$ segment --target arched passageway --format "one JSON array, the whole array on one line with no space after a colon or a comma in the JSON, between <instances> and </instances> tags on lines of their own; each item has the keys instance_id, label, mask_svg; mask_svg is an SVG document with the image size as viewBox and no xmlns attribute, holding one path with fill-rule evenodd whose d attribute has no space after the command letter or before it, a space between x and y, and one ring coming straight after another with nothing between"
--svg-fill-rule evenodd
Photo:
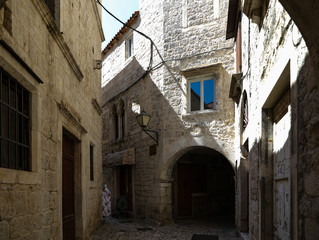
<instances>
[{"instance_id":1,"label":"arched passageway","mask_svg":"<svg viewBox=\"0 0 319 240\"><path fill-rule=\"evenodd\" d=\"M183 217L204 217L226 215L234 215L235 203L235 193L234 172L232 167L228 160L220 153L212 149L205 147L197 147L188 151L177 160L172 173L172 178L174 179L172 187L172 195L173 219L179 219Z\"/></svg>"}]
</instances>

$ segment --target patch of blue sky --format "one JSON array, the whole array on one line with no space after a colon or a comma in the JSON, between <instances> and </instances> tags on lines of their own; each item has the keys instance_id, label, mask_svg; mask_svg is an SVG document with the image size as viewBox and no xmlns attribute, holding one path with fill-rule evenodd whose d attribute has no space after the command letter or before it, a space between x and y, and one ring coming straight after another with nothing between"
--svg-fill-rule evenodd
<instances>
[{"instance_id":1,"label":"patch of blue sky","mask_svg":"<svg viewBox=\"0 0 319 240\"><path fill-rule=\"evenodd\" d=\"M102 0L101 2L107 10L108 10L123 22L125 23L131 17L134 12L139 10L139 0ZM105 41L102 44L102 49L109 43L116 34L122 27L123 25L111 16L105 11L102 8L102 25L105 37Z\"/></svg>"}]
</instances>

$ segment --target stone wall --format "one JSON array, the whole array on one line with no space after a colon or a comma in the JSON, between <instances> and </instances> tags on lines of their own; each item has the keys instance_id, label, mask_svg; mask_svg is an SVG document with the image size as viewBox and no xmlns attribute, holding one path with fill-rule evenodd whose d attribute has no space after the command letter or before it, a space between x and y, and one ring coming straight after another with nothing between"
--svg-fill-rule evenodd
<instances>
[{"instance_id":1,"label":"stone wall","mask_svg":"<svg viewBox=\"0 0 319 240\"><path fill-rule=\"evenodd\" d=\"M276 153L272 149L272 143L275 136L269 135L273 128L273 122L269 121L272 117L267 113L268 109L272 109L283 93L284 87L290 89L290 99L291 123L288 141L291 146L290 158L285 160L290 164L289 173L290 191L287 196L289 196L289 219L288 228L291 239L315 239L318 234L317 227L319 222L315 220L318 216L315 203L318 199L318 195L313 191L317 189L316 185L309 184L309 178L313 183L318 176L315 160L317 153L318 145L315 139L317 134L313 127L316 120L309 120L318 118L314 112L315 105L318 100L317 84L313 84L315 77L314 66L305 43L298 29L288 14L278 1L270 1L265 17L259 26L243 15L242 21L243 57L243 71L242 92L247 91L249 110L249 123L245 131L241 134L242 124L242 93L240 102L235 106L236 118L235 122L236 134L236 158L239 167L242 154L241 148L248 140L249 146L249 234L251 239L267 239L275 234L273 216L278 215L279 211L273 211L275 207L273 179L275 175L273 157ZM240 222L240 200L237 206L237 222ZM239 180L239 193L242 187ZM286 77L290 82L283 82Z\"/></svg>"},{"instance_id":2,"label":"stone wall","mask_svg":"<svg viewBox=\"0 0 319 240\"><path fill-rule=\"evenodd\" d=\"M103 156L134 147L136 164L133 165L134 205L133 214L138 217L157 220L163 222L172 220L171 176L174 165L180 156L195 146L205 146L216 150L224 155L235 166L233 146L234 140L234 120L233 103L228 97L228 92L230 85L230 75L233 70L233 62L232 58L233 50L231 41L225 41L226 15L227 1L214 1L215 6L197 1L155 1L142 0L140 4L140 20L135 26L140 31L151 37L159 52L153 47L154 52L151 72L147 72L150 61L150 41L134 31L134 56L125 62L124 57L119 61L117 56L125 56L123 51L126 37L131 31L126 32L103 59L103 72L108 73L102 81L107 84L103 86ZM187 79L203 75L211 75L215 76L216 100L216 109L209 111L205 111L189 113L187 109ZM109 120L113 103L116 107L121 99L125 102L125 134L123 139L111 139L110 134L113 127ZM156 143L141 130L136 121L136 116L142 108L153 117L148 128L159 132L159 142L156 155L150 157L149 146ZM114 176L116 169L105 169L104 178L112 192L116 193ZM189 24L183 25L184 19L188 19ZM196 19L197 23L192 23L192 19ZM140 79L145 71L147 75ZM115 66L114 61L121 62ZM194 13L194 5L198 7ZM162 63L161 58L166 62Z\"/></svg>"},{"instance_id":3,"label":"stone wall","mask_svg":"<svg viewBox=\"0 0 319 240\"><path fill-rule=\"evenodd\" d=\"M0 239L62 239L62 133L67 132L76 139L76 166L75 206L76 236L80 239L87 239L90 233L99 225L101 217L101 186L102 182L101 159L101 119L99 106L91 102L101 103L100 70L94 70L93 60L100 60L100 46L103 36L99 19L100 14L93 1L88 1L85 5L81 2L55 1L60 7L59 17L54 20L44 1L40 0L24 1L5 1L5 7L0 9L0 66L20 83L24 87L31 92L31 171L22 171L4 168L0 168ZM90 181L90 144L94 146L94 181Z\"/></svg>"}]
</instances>

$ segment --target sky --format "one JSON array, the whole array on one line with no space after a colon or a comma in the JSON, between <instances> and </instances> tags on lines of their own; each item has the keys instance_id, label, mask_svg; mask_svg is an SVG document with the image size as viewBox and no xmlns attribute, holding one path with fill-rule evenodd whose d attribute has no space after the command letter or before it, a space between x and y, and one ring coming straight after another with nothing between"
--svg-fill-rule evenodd
<instances>
[{"instance_id":1,"label":"sky","mask_svg":"<svg viewBox=\"0 0 319 240\"><path fill-rule=\"evenodd\" d=\"M204 102L207 104L214 102L214 80L212 79L213 80L208 80L204 81ZM191 89L199 96L201 96L200 91L200 82L193 82L195 83L191 83Z\"/></svg>"},{"instance_id":2,"label":"sky","mask_svg":"<svg viewBox=\"0 0 319 240\"><path fill-rule=\"evenodd\" d=\"M101 2L105 8L113 14L122 21L125 22L131 17L134 12L139 10L139 0L102 0ZM112 17L105 11L102 8L102 25L105 37L105 41L102 44L102 51L104 48L121 28L122 24L120 23Z\"/></svg>"}]
</instances>

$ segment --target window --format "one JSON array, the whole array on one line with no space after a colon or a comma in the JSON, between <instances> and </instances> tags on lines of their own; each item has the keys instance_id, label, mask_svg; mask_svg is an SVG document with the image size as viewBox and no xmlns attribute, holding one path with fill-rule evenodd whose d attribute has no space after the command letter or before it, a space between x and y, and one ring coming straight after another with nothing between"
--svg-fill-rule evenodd
<instances>
[{"instance_id":1,"label":"window","mask_svg":"<svg viewBox=\"0 0 319 240\"><path fill-rule=\"evenodd\" d=\"M120 192L120 198L122 198L125 202L125 210L132 211L133 209L133 200L132 181L132 169L131 165L123 165L119 166L119 176L120 184L119 182Z\"/></svg>"},{"instance_id":2,"label":"window","mask_svg":"<svg viewBox=\"0 0 319 240\"><path fill-rule=\"evenodd\" d=\"M45 2L47 5L54 19L55 17L55 0L45 0Z\"/></svg>"},{"instance_id":3,"label":"window","mask_svg":"<svg viewBox=\"0 0 319 240\"><path fill-rule=\"evenodd\" d=\"M124 139L125 131L125 115L124 102L121 98L118 105L119 125L120 123L119 128L118 130L119 132L118 136L122 139Z\"/></svg>"},{"instance_id":4,"label":"window","mask_svg":"<svg viewBox=\"0 0 319 240\"><path fill-rule=\"evenodd\" d=\"M243 102L242 123L242 130L243 132L246 128L248 124L248 103L246 91L244 91L243 98Z\"/></svg>"},{"instance_id":5,"label":"window","mask_svg":"<svg viewBox=\"0 0 319 240\"><path fill-rule=\"evenodd\" d=\"M119 136L118 134L119 132L119 125L118 123L119 119L118 121L117 109L115 104L112 105L111 114L111 120L110 135L110 139L113 140L117 140Z\"/></svg>"},{"instance_id":6,"label":"window","mask_svg":"<svg viewBox=\"0 0 319 240\"><path fill-rule=\"evenodd\" d=\"M94 169L93 165L94 161L94 148L91 144L90 147L90 180L93 181L94 181Z\"/></svg>"},{"instance_id":7,"label":"window","mask_svg":"<svg viewBox=\"0 0 319 240\"><path fill-rule=\"evenodd\" d=\"M13 78L10 75L0 68L1 87L0 102L0 120L1 124L0 133L0 152L1 158L0 167L7 168L30 171L30 98L30 93Z\"/></svg>"},{"instance_id":8,"label":"window","mask_svg":"<svg viewBox=\"0 0 319 240\"><path fill-rule=\"evenodd\" d=\"M214 80L212 79L203 79L201 80L193 80L189 81L188 86L188 95L189 97L188 102L188 106L189 112L192 111L196 111L209 109L213 109L215 108L214 97Z\"/></svg>"},{"instance_id":9,"label":"window","mask_svg":"<svg viewBox=\"0 0 319 240\"><path fill-rule=\"evenodd\" d=\"M126 44L126 59L132 56L134 52L133 49L133 35L131 35L126 41L125 46Z\"/></svg>"}]
</instances>

